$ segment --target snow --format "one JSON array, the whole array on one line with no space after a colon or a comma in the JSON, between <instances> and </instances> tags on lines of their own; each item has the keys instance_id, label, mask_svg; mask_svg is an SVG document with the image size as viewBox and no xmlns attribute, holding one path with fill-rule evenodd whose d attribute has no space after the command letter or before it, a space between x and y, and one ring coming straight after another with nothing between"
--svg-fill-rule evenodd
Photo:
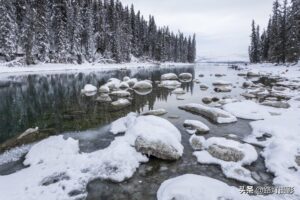
<instances>
[{"instance_id":1,"label":"snow","mask_svg":"<svg viewBox=\"0 0 300 200\"><path fill-rule=\"evenodd\" d=\"M235 122L237 121L236 117L231 114L230 113L218 108L215 108L202 105L202 104L191 103L178 107L184 110L192 112L196 112L196 113L204 116L217 123L230 123Z\"/></svg>"},{"instance_id":2,"label":"snow","mask_svg":"<svg viewBox=\"0 0 300 200\"><path fill-rule=\"evenodd\" d=\"M203 176L190 174L184 174L186 175L179 176L165 181L161 184L157 193L157 200L170 200L174 199L183 200L213 200L224 199L239 200L244 199L250 197L246 195L241 195L238 189L234 187L228 185L218 180L211 178Z\"/></svg>"},{"instance_id":3,"label":"snow","mask_svg":"<svg viewBox=\"0 0 300 200\"><path fill-rule=\"evenodd\" d=\"M300 177L300 166L296 162L296 156L300 154L300 149L299 145L300 141L300 137L299 133L300 127L300 116L299 114L300 110L299 106L300 102L293 99L288 102L291 104L291 108L283 110L281 115L271 116L262 121L251 122L250 124L253 130L251 135L246 138L245 137L245 141L259 145L263 147L262 155L265 159L266 166L275 176L273 183L277 185L289 186L291 185L295 187L295 194L300 195L300 179L295 177ZM267 139L266 141L260 141L257 139L263 136L265 134L269 134L273 137Z\"/></svg>"},{"instance_id":4,"label":"snow","mask_svg":"<svg viewBox=\"0 0 300 200\"><path fill-rule=\"evenodd\" d=\"M223 106L223 109L228 112L239 118L253 120L261 120L266 118L270 116L270 114L268 110L269 109L264 106L262 106L254 102L249 100L246 100L244 101L232 103L229 103Z\"/></svg>"},{"instance_id":5,"label":"snow","mask_svg":"<svg viewBox=\"0 0 300 200\"><path fill-rule=\"evenodd\" d=\"M28 144L29 145L23 145L9 150L4 152L5 153L0 154L0 165L7 164L5 163L13 162L18 160L29 151L32 145Z\"/></svg>"},{"instance_id":6,"label":"snow","mask_svg":"<svg viewBox=\"0 0 300 200\"><path fill-rule=\"evenodd\" d=\"M249 183L250 184L255 184L256 182L251 176L251 172L242 166L245 165L249 165L253 162L257 160L258 155L254 147L248 144L243 144L236 141L224 138L212 137L206 140L205 141L204 137L193 135L189 142L191 142L196 139L201 142L201 146L202 151L197 151L192 154L196 156L198 162L202 164L216 164L220 165L223 172L226 177L230 178ZM227 162L224 156L224 160L213 156L210 152L212 147L218 149L228 157L227 153L223 152L225 150L219 149L219 145L221 147L232 148L238 152L242 153L241 159L236 162L229 160Z\"/></svg>"},{"instance_id":7,"label":"snow","mask_svg":"<svg viewBox=\"0 0 300 200\"><path fill-rule=\"evenodd\" d=\"M120 118L115 121L111 123L110 132L116 135L117 134L121 133L125 133L127 131L127 127L131 125L131 124L135 122L137 115L136 113L129 113L127 116Z\"/></svg>"}]
</instances>

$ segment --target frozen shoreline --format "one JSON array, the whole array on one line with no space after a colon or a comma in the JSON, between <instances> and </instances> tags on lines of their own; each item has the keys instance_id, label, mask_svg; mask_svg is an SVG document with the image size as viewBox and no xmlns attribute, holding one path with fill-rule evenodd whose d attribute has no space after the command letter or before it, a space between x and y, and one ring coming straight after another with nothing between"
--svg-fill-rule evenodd
<instances>
[{"instance_id":1,"label":"frozen shoreline","mask_svg":"<svg viewBox=\"0 0 300 200\"><path fill-rule=\"evenodd\" d=\"M73 64L52 64L54 63L45 64L22 66L10 67L6 66L2 63L0 63L0 77L14 75L19 75L40 74L44 74L63 73L86 72L98 71L128 69L138 68L163 67L189 66L195 65L193 63L181 63L167 62L163 63L145 62L130 62L132 63L111 64L95 63Z\"/></svg>"}]
</instances>

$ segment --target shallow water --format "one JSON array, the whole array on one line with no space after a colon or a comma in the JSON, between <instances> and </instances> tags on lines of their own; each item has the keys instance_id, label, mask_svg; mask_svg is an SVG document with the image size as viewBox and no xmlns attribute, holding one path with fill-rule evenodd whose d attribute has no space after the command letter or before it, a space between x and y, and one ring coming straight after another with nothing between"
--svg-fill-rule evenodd
<instances>
[{"instance_id":1,"label":"shallow water","mask_svg":"<svg viewBox=\"0 0 300 200\"><path fill-rule=\"evenodd\" d=\"M100 180L95 180L89 183L87 187L88 195L87 199L140 199L155 199L158 187L165 180L183 174L190 173L203 175L218 179L235 186L248 185L231 179L227 179L223 174L219 166L213 165L202 165L196 162L196 158L192 155L193 151L188 142L190 136L184 129L182 125L185 119L198 119L209 126L210 132L206 137L218 136L227 138L230 133L236 135L238 140L252 133L248 120L239 120L234 124L217 125L200 116L178 109L178 107L187 103L201 103L201 99L206 96L210 96L222 98L229 95L234 98L241 98L239 94L242 93L241 85L245 81L244 77L237 76L238 72L230 69L226 66L208 65L196 65L191 67L161 68L120 70L83 73L48 75L31 75L12 77L0 89L0 143L14 137L30 127L38 127L42 130L52 130L56 133L63 133L67 137L72 137L80 140L80 151L85 152L90 152L107 147L114 138L109 132L109 124L116 119L131 112L140 112L160 108L165 108L169 112L163 117L172 122L182 133L182 143L184 147L184 155L180 160L173 162L167 162L152 158L147 164L142 164L132 178L121 183L116 183ZM95 101L96 97L86 97L80 94L80 90L88 83L92 84L98 87L112 77L121 79L125 76L135 77L139 79L149 79L154 82L160 79L161 75L169 72L178 73L187 72L192 73L194 77L210 87L207 91L202 91L199 84L192 82L182 84L187 94L183 95L184 100L178 100L176 95L171 94L171 90L160 88L154 83L153 91L149 95L143 96L133 93L132 105L122 110L116 110L106 104L102 104ZM271 184L273 176L267 173L261 156L254 164L248 167L251 171L260 174L264 179L260 180L260 184ZM214 93L212 82L217 80L231 81L236 87L229 93ZM21 160L0 166L0 175L12 173L23 168ZM227 75L220 78L215 77L216 73ZM170 116L178 116L179 118L171 119ZM205 74L201 79L198 74Z\"/></svg>"}]
</instances>

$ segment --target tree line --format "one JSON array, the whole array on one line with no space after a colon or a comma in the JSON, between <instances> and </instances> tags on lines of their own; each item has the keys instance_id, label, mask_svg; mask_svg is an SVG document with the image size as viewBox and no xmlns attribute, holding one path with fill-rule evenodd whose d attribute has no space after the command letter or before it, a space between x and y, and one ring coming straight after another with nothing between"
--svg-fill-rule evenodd
<instances>
[{"instance_id":1,"label":"tree line","mask_svg":"<svg viewBox=\"0 0 300 200\"><path fill-rule=\"evenodd\" d=\"M294 62L298 62L300 58L300 0L290 0L292 1L284 0L282 3L276 0L273 4L273 12L270 17L269 22L267 28L263 30L261 34L259 25L256 25L255 21L253 20L252 24L251 43L249 47L249 54L250 62L254 63L265 62L279 63Z\"/></svg>"},{"instance_id":2,"label":"tree line","mask_svg":"<svg viewBox=\"0 0 300 200\"><path fill-rule=\"evenodd\" d=\"M131 7L123 6L121 2L117 0L0 0L0 56L7 61L13 60L19 56L24 56L26 64L34 64L39 62L58 63L71 63L96 62L100 60L112 60L116 62L129 62L132 56L148 60L182 62L194 62L196 54L196 42L195 35L186 37L182 32L175 33L171 32L167 26L163 27L158 27L153 16L149 16L149 20L145 20L139 11L136 12L133 5Z\"/></svg>"}]
</instances>

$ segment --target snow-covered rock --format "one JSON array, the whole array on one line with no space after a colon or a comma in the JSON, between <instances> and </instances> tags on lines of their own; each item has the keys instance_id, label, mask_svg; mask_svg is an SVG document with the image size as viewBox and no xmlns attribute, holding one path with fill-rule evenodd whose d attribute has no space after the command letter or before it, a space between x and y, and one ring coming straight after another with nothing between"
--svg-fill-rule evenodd
<instances>
[{"instance_id":1,"label":"snow-covered rock","mask_svg":"<svg viewBox=\"0 0 300 200\"><path fill-rule=\"evenodd\" d=\"M249 71L248 73L247 71L247 77L259 77L260 75L260 73L258 72L253 71Z\"/></svg>"},{"instance_id":2,"label":"snow-covered rock","mask_svg":"<svg viewBox=\"0 0 300 200\"><path fill-rule=\"evenodd\" d=\"M177 80L178 78L179 77L175 74L173 73L169 73L161 75L161 79L162 81L165 80Z\"/></svg>"},{"instance_id":3,"label":"snow-covered rock","mask_svg":"<svg viewBox=\"0 0 300 200\"><path fill-rule=\"evenodd\" d=\"M135 90L142 89L152 89L152 84L150 82L146 81L138 81L140 82L135 83L133 87L133 89L137 89Z\"/></svg>"},{"instance_id":4,"label":"snow-covered rock","mask_svg":"<svg viewBox=\"0 0 300 200\"><path fill-rule=\"evenodd\" d=\"M121 81L119 79L115 78L110 78L106 84L104 85L106 86L111 90L118 89L120 85Z\"/></svg>"},{"instance_id":5,"label":"snow-covered rock","mask_svg":"<svg viewBox=\"0 0 300 200\"><path fill-rule=\"evenodd\" d=\"M190 174L179 176L165 181L162 183L157 193L157 199L160 200L219 200L223 199L238 200L247 199L251 197L246 194L241 194L239 189L228 185L218 180L211 178L203 176Z\"/></svg>"},{"instance_id":6,"label":"snow-covered rock","mask_svg":"<svg viewBox=\"0 0 300 200\"><path fill-rule=\"evenodd\" d=\"M150 89L135 89L134 92L139 95L142 96L144 96L150 94L152 92L152 88L148 88Z\"/></svg>"},{"instance_id":7,"label":"snow-covered rock","mask_svg":"<svg viewBox=\"0 0 300 200\"><path fill-rule=\"evenodd\" d=\"M183 147L180 142L181 142L181 135L179 131L176 127L166 120L158 117L152 116L142 116L144 117L139 117L134 125L127 130L138 137L135 142L135 146L138 151L144 153L142 154L151 155L161 159L170 160L174 160L179 159L182 155L183 151Z\"/></svg>"},{"instance_id":8,"label":"snow-covered rock","mask_svg":"<svg viewBox=\"0 0 300 200\"><path fill-rule=\"evenodd\" d=\"M185 94L186 92L182 89L184 88L177 88L171 92L174 94Z\"/></svg>"},{"instance_id":9,"label":"snow-covered rock","mask_svg":"<svg viewBox=\"0 0 300 200\"><path fill-rule=\"evenodd\" d=\"M123 79L123 82L126 82L130 80L131 79L127 76L126 75Z\"/></svg>"},{"instance_id":10,"label":"snow-covered rock","mask_svg":"<svg viewBox=\"0 0 300 200\"><path fill-rule=\"evenodd\" d=\"M202 97L202 102L206 104L208 104L212 103L212 98L210 97L204 97L203 99Z\"/></svg>"},{"instance_id":11,"label":"snow-covered rock","mask_svg":"<svg viewBox=\"0 0 300 200\"><path fill-rule=\"evenodd\" d=\"M125 132L125 135L131 136L131 140L138 151L150 156L151 155L161 159L172 160L179 159L182 155L183 151L183 147L181 144L181 134L179 130L172 124L168 121L162 118L154 116L142 116L138 117L133 114L129 114L129 115L114 122L112 124L110 132L114 134Z\"/></svg>"},{"instance_id":12,"label":"snow-covered rock","mask_svg":"<svg viewBox=\"0 0 300 200\"><path fill-rule=\"evenodd\" d=\"M193 77L191 73L181 73L178 77L180 78L178 79L185 80L191 80Z\"/></svg>"},{"instance_id":13,"label":"snow-covered rock","mask_svg":"<svg viewBox=\"0 0 300 200\"><path fill-rule=\"evenodd\" d=\"M191 145L194 150L202 150L204 147L205 139L204 137L200 137L196 135L192 135L189 140L190 145Z\"/></svg>"},{"instance_id":14,"label":"snow-covered rock","mask_svg":"<svg viewBox=\"0 0 300 200\"><path fill-rule=\"evenodd\" d=\"M141 115L151 115L160 116L168 113L167 112L165 109L157 109L155 110L151 110L141 113Z\"/></svg>"},{"instance_id":15,"label":"snow-covered rock","mask_svg":"<svg viewBox=\"0 0 300 200\"><path fill-rule=\"evenodd\" d=\"M113 105L111 106L118 107L123 107L121 108L126 107L132 104L131 103L128 99L126 99L120 98L122 99L118 99L118 100L111 103Z\"/></svg>"},{"instance_id":16,"label":"snow-covered rock","mask_svg":"<svg viewBox=\"0 0 300 200\"><path fill-rule=\"evenodd\" d=\"M244 165L248 165L257 160L258 155L254 147L248 144L243 144L236 141L223 138L212 137L206 140L205 141L204 137L193 135L194 139L191 138L190 142L194 141L198 141L202 144L197 146L201 147L201 151L197 151L192 154L196 156L198 162L204 164L217 164L221 166L223 172L226 177L249 183L250 184L255 184L256 182L252 177L250 171L243 167ZM194 138L201 137L198 139Z\"/></svg>"},{"instance_id":17,"label":"snow-covered rock","mask_svg":"<svg viewBox=\"0 0 300 200\"><path fill-rule=\"evenodd\" d=\"M110 94L113 96L120 97L129 97L130 96L130 92L122 90L118 90L120 91L114 91Z\"/></svg>"},{"instance_id":18,"label":"snow-covered rock","mask_svg":"<svg viewBox=\"0 0 300 200\"><path fill-rule=\"evenodd\" d=\"M193 103L182 106L179 107L179 108L187 111L196 113L208 118L209 119L216 123L230 123L235 122L237 121L236 117L231 114L228 112L218 108L214 108L206 106L199 104L198 104Z\"/></svg>"},{"instance_id":19,"label":"snow-covered rock","mask_svg":"<svg viewBox=\"0 0 300 200\"><path fill-rule=\"evenodd\" d=\"M100 93L109 93L110 91L109 87L106 85L104 85L100 87L99 90Z\"/></svg>"},{"instance_id":20,"label":"snow-covered rock","mask_svg":"<svg viewBox=\"0 0 300 200\"><path fill-rule=\"evenodd\" d=\"M208 133L210 129L209 128L209 127L200 121L196 120L185 120L183 125L185 126L183 127L187 128L187 131L191 134L204 134Z\"/></svg>"},{"instance_id":21,"label":"snow-covered rock","mask_svg":"<svg viewBox=\"0 0 300 200\"><path fill-rule=\"evenodd\" d=\"M267 106L278 108L282 108L286 109L290 108L290 104L288 102L280 101L265 101L261 103L262 105Z\"/></svg>"},{"instance_id":22,"label":"snow-covered rock","mask_svg":"<svg viewBox=\"0 0 300 200\"><path fill-rule=\"evenodd\" d=\"M130 87L128 83L124 81L120 83L119 88L125 89Z\"/></svg>"},{"instance_id":23,"label":"snow-covered rock","mask_svg":"<svg viewBox=\"0 0 300 200\"><path fill-rule=\"evenodd\" d=\"M39 132L39 128L37 127L33 128L30 128L28 129L17 137L19 138L16 139L21 139L29 135L35 134Z\"/></svg>"},{"instance_id":24,"label":"snow-covered rock","mask_svg":"<svg viewBox=\"0 0 300 200\"><path fill-rule=\"evenodd\" d=\"M111 97L107 94L106 93L104 94L99 95L96 99L97 102L103 103L107 103L112 101Z\"/></svg>"},{"instance_id":25,"label":"snow-covered rock","mask_svg":"<svg viewBox=\"0 0 300 200\"><path fill-rule=\"evenodd\" d=\"M171 89L174 89L181 86L181 83L176 80L164 80L163 82L162 80L159 86Z\"/></svg>"},{"instance_id":26,"label":"snow-covered rock","mask_svg":"<svg viewBox=\"0 0 300 200\"><path fill-rule=\"evenodd\" d=\"M96 94L97 92L97 88L94 86L90 84L86 84L82 90L81 89L81 93L82 93L87 96L92 96Z\"/></svg>"}]
</instances>

